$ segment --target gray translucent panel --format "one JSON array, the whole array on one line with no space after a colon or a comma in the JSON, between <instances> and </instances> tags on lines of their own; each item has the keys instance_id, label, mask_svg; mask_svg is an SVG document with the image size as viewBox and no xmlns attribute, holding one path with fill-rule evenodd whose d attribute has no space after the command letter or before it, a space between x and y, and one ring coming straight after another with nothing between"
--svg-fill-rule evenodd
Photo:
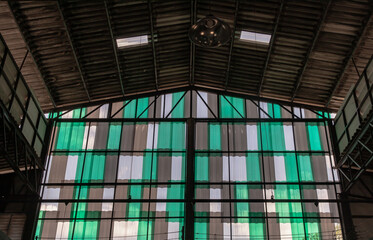
<instances>
[{"instance_id":1,"label":"gray translucent panel","mask_svg":"<svg viewBox=\"0 0 373 240\"><path fill-rule=\"evenodd\" d=\"M196 118L214 118L214 115L218 117L218 104L217 102L218 96L215 94L202 91L198 91L199 95L198 95L196 91L192 91L192 103L193 117Z\"/></svg>"},{"instance_id":2,"label":"gray translucent panel","mask_svg":"<svg viewBox=\"0 0 373 240\"><path fill-rule=\"evenodd\" d=\"M87 142L87 150L94 150L92 149L98 150L102 150L106 149L108 136L109 124L108 122L92 122L90 125Z\"/></svg>"},{"instance_id":3,"label":"gray translucent panel","mask_svg":"<svg viewBox=\"0 0 373 240\"><path fill-rule=\"evenodd\" d=\"M252 101L248 99L246 99L246 117L249 118L259 118L259 110L257 106L258 102L256 101ZM255 103L257 104L254 104Z\"/></svg>"},{"instance_id":4,"label":"gray translucent panel","mask_svg":"<svg viewBox=\"0 0 373 240\"><path fill-rule=\"evenodd\" d=\"M340 153L342 151L343 153L343 151L348 144L347 134L345 133L339 141L338 145Z\"/></svg>"},{"instance_id":5,"label":"gray translucent panel","mask_svg":"<svg viewBox=\"0 0 373 240\"><path fill-rule=\"evenodd\" d=\"M150 203L150 207L149 212L150 217L162 218L169 217L184 217L184 207L185 209L184 203L178 202L164 202L160 201L155 203Z\"/></svg>"},{"instance_id":6,"label":"gray translucent panel","mask_svg":"<svg viewBox=\"0 0 373 240\"><path fill-rule=\"evenodd\" d=\"M195 166L195 180L198 182L217 182L228 181L228 177L227 174L223 178L223 173L228 171L228 166L224 166L223 163L223 158L227 160L228 158L227 154L222 155L224 154L218 153L197 153L196 155Z\"/></svg>"},{"instance_id":7,"label":"gray translucent panel","mask_svg":"<svg viewBox=\"0 0 373 240\"><path fill-rule=\"evenodd\" d=\"M304 217L334 217L338 218L339 216L337 203L329 202L324 202L314 201L316 202L312 202L302 203L303 207L303 213Z\"/></svg>"},{"instance_id":8,"label":"gray translucent panel","mask_svg":"<svg viewBox=\"0 0 373 240\"><path fill-rule=\"evenodd\" d=\"M154 125L153 123L123 123L122 137L121 144L121 150L124 151L133 151L131 150L138 151L150 150L153 148L154 134L158 132L158 125Z\"/></svg>"},{"instance_id":9,"label":"gray translucent panel","mask_svg":"<svg viewBox=\"0 0 373 240\"><path fill-rule=\"evenodd\" d=\"M40 211L44 212L43 217L44 219L57 218L73 218L74 216L75 211L76 207L76 204L68 203L67 205L63 202L42 202L40 206Z\"/></svg>"},{"instance_id":10,"label":"gray translucent panel","mask_svg":"<svg viewBox=\"0 0 373 240\"><path fill-rule=\"evenodd\" d=\"M228 143L229 147L229 151L243 151L247 150L247 141L246 128L246 124L244 123L234 123L228 125L228 131L229 141ZM251 136L249 137L255 138L258 136Z\"/></svg>"},{"instance_id":11,"label":"gray translucent panel","mask_svg":"<svg viewBox=\"0 0 373 240\"><path fill-rule=\"evenodd\" d=\"M97 106L87 107L85 112L85 116L81 116L83 117L90 118L107 118L108 114L109 106L109 104L103 104L101 107Z\"/></svg>"},{"instance_id":12,"label":"gray translucent panel","mask_svg":"<svg viewBox=\"0 0 373 240\"><path fill-rule=\"evenodd\" d=\"M229 199L229 185L225 184L197 184L199 185L195 185L195 198L198 199Z\"/></svg>"},{"instance_id":13,"label":"gray translucent panel","mask_svg":"<svg viewBox=\"0 0 373 240\"><path fill-rule=\"evenodd\" d=\"M296 155L293 153L289 153L281 154L277 153L275 154L265 154L263 159L264 165L264 174L266 182L298 182L298 177L297 166Z\"/></svg>"},{"instance_id":14,"label":"gray translucent panel","mask_svg":"<svg viewBox=\"0 0 373 240\"><path fill-rule=\"evenodd\" d=\"M361 79L357 85L356 84L355 92L359 105L361 104L364 98L367 94L368 92L369 86L367 86L365 76L363 75L362 74Z\"/></svg>"},{"instance_id":15,"label":"gray translucent panel","mask_svg":"<svg viewBox=\"0 0 373 240\"><path fill-rule=\"evenodd\" d=\"M265 198L264 192L265 194L264 187L264 186L260 184L247 184L249 185L243 184L231 184L230 187L230 193L231 191L230 198L233 199L238 199L243 200L247 199L262 200Z\"/></svg>"},{"instance_id":16,"label":"gray translucent panel","mask_svg":"<svg viewBox=\"0 0 373 240\"><path fill-rule=\"evenodd\" d=\"M78 195L77 193L79 190L79 186L44 186L43 190L42 199L45 200L61 200L78 199Z\"/></svg>"},{"instance_id":17,"label":"gray translucent panel","mask_svg":"<svg viewBox=\"0 0 373 240\"><path fill-rule=\"evenodd\" d=\"M39 114L39 112L35 102L34 102L33 98L30 98L29 104L28 106L27 113L29 117L30 118L33 125L36 126L37 121Z\"/></svg>"},{"instance_id":18,"label":"gray translucent panel","mask_svg":"<svg viewBox=\"0 0 373 240\"><path fill-rule=\"evenodd\" d=\"M209 123L200 122L196 123L196 138L195 136L196 142L196 150L202 150L207 151L205 150L218 151L228 151L228 143L227 128L227 124L223 123Z\"/></svg>"},{"instance_id":19,"label":"gray translucent panel","mask_svg":"<svg viewBox=\"0 0 373 240\"><path fill-rule=\"evenodd\" d=\"M340 116L334 123L335 128L336 132L337 139L339 139L344 132L345 125L344 122L343 117L341 114Z\"/></svg>"},{"instance_id":20,"label":"gray translucent panel","mask_svg":"<svg viewBox=\"0 0 373 240\"><path fill-rule=\"evenodd\" d=\"M351 120L347 130L349 134L350 137L354 136L355 132L356 132L360 125L360 121L358 115L355 115Z\"/></svg>"},{"instance_id":21,"label":"gray translucent panel","mask_svg":"<svg viewBox=\"0 0 373 240\"><path fill-rule=\"evenodd\" d=\"M194 209L194 213L195 217L230 217L231 213L230 207L230 203L222 202L199 202L201 203L196 203Z\"/></svg>"},{"instance_id":22,"label":"gray translucent panel","mask_svg":"<svg viewBox=\"0 0 373 240\"><path fill-rule=\"evenodd\" d=\"M20 105L19 106L19 102L14 99L14 100L11 107L10 111L13 117L17 123L17 124L21 124L21 122L23 115L23 111Z\"/></svg>"},{"instance_id":23,"label":"gray translucent panel","mask_svg":"<svg viewBox=\"0 0 373 240\"><path fill-rule=\"evenodd\" d=\"M66 231L62 232L61 229L64 228L68 230L69 228L73 228L74 223L72 222L74 221L58 220L39 220L38 222L38 226L37 230L35 234L35 238L42 239L67 239L68 237L68 231Z\"/></svg>"},{"instance_id":24,"label":"gray translucent panel","mask_svg":"<svg viewBox=\"0 0 373 240\"><path fill-rule=\"evenodd\" d=\"M344 105L345 107L344 111L347 123L351 121L352 118L355 114L357 110L356 108L356 104L354 98L351 96L346 104Z\"/></svg>"},{"instance_id":25,"label":"gray translucent panel","mask_svg":"<svg viewBox=\"0 0 373 240\"><path fill-rule=\"evenodd\" d=\"M152 219L149 221L148 232L148 239L161 240L168 239L172 240L181 239L182 235L182 231L184 228L184 219L182 218L160 218L156 219ZM140 233L138 231L138 235L137 239L146 239L144 233L143 235L141 230ZM127 238L125 239L129 239L131 238Z\"/></svg>"},{"instance_id":26,"label":"gray translucent panel","mask_svg":"<svg viewBox=\"0 0 373 240\"><path fill-rule=\"evenodd\" d=\"M122 118L123 116L123 109L124 103L122 102L116 102L112 103L111 115L109 116L114 116L112 115L117 114L113 117L116 118Z\"/></svg>"},{"instance_id":27,"label":"gray translucent panel","mask_svg":"<svg viewBox=\"0 0 373 240\"><path fill-rule=\"evenodd\" d=\"M0 63L4 57L5 50L5 46L3 42L3 41L0 40Z\"/></svg>"},{"instance_id":28,"label":"gray translucent panel","mask_svg":"<svg viewBox=\"0 0 373 240\"><path fill-rule=\"evenodd\" d=\"M23 125L22 130L22 132L29 144L33 143L32 142L32 140L34 136L35 132L29 120L27 119L29 118L26 118Z\"/></svg>"},{"instance_id":29,"label":"gray translucent panel","mask_svg":"<svg viewBox=\"0 0 373 240\"><path fill-rule=\"evenodd\" d=\"M293 118L293 114L291 113L292 111L290 106L284 106L282 107L281 108L281 117L284 118Z\"/></svg>"},{"instance_id":30,"label":"gray translucent panel","mask_svg":"<svg viewBox=\"0 0 373 240\"><path fill-rule=\"evenodd\" d=\"M34 146L33 146L36 153L40 158L42 150L43 146L42 143L38 137L35 137L35 139Z\"/></svg>"},{"instance_id":31,"label":"gray translucent panel","mask_svg":"<svg viewBox=\"0 0 373 240\"><path fill-rule=\"evenodd\" d=\"M149 214L149 203L147 202L138 202L134 201L132 202L127 203L121 202L115 202L114 205L113 212L114 210L113 217L116 218L137 218L141 217L143 218L147 218Z\"/></svg>"},{"instance_id":32,"label":"gray translucent panel","mask_svg":"<svg viewBox=\"0 0 373 240\"><path fill-rule=\"evenodd\" d=\"M11 85L14 86L15 80L16 82L17 74L17 69L9 54L7 54L3 68L3 71L7 77Z\"/></svg>"},{"instance_id":33,"label":"gray translucent panel","mask_svg":"<svg viewBox=\"0 0 373 240\"><path fill-rule=\"evenodd\" d=\"M46 129L47 126L45 125L47 125L45 121L42 117L40 117L38 127L37 127L39 135L44 141Z\"/></svg>"},{"instance_id":34,"label":"gray translucent panel","mask_svg":"<svg viewBox=\"0 0 373 240\"><path fill-rule=\"evenodd\" d=\"M265 203L263 202L259 203L255 202L234 202L230 203L231 207L232 216L237 217L265 217L266 213Z\"/></svg>"},{"instance_id":35,"label":"gray translucent panel","mask_svg":"<svg viewBox=\"0 0 373 240\"><path fill-rule=\"evenodd\" d=\"M301 218L270 218L272 219L268 219L268 238L271 239L319 239L317 238L306 238L304 226L304 220Z\"/></svg>"},{"instance_id":36,"label":"gray translucent panel","mask_svg":"<svg viewBox=\"0 0 373 240\"><path fill-rule=\"evenodd\" d=\"M304 115L301 117L306 118L318 118L319 116L314 112L307 109L303 109L302 115Z\"/></svg>"},{"instance_id":37,"label":"gray translucent panel","mask_svg":"<svg viewBox=\"0 0 373 240\"><path fill-rule=\"evenodd\" d=\"M313 122L294 122L294 129L296 144L296 149L299 151L309 151L307 150L316 151L328 151L328 144L325 127L325 123Z\"/></svg>"},{"instance_id":38,"label":"gray translucent panel","mask_svg":"<svg viewBox=\"0 0 373 240\"><path fill-rule=\"evenodd\" d=\"M4 75L0 75L0 98L3 103L7 108L9 104L9 103L12 93L12 92L5 80L6 79L2 76Z\"/></svg>"},{"instance_id":39,"label":"gray translucent panel","mask_svg":"<svg viewBox=\"0 0 373 240\"><path fill-rule=\"evenodd\" d=\"M336 199L336 193L334 187L334 185L301 185L301 194L303 199L321 199L325 200L332 199Z\"/></svg>"},{"instance_id":40,"label":"gray translucent panel","mask_svg":"<svg viewBox=\"0 0 373 240\"><path fill-rule=\"evenodd\" d=\"M320 182L332 182L334 181L333 177L332 166L331 160L329 155L319 154L298 154L297 159L300 179L301 181Z\"/></svg>"},{"instance_id":41,"label":"gray translucent panel","mask_svg":"<svg viewBox=\"0 0 373 240\"><path fill-rule=\"evenodd\" d=\"M115 199L134 199L132 200L139 199L149 199L150 195L150 185L136 184L134 185L118 185L116 186L115 195Z\"/></svg>"},{"instance_id":42,"label":"gray translucent panel","mask_svg":"<svg viewBox=\"0 0 373 240\"><path fill-rule=\"evenodd\" d=\"M150 197L150 199L162 200L166 199L170 200L175 199L184 199L185 189L185 185L181 184L173 184L169 185L161 184L156 184L151 186Z\"/></svg>"},{"instance_id":43,"label":"gray translucent panel","mask_svg":"<svg viewBox=\"0 0 373 240\"><path fill-rule=\"evenodd\" d=\"M108 239L110 238L111 224L112 221L111 220L107 220L101 219L100 222L98 232L98 239Z\"/></svg>"},{"instance_id":44,"label":"gray translucent panel","mask_svg":"<svg viewBox=\"0 0 373 240\"><path fill-rule=\"evenodd\" d=\"M29 96L28 97L28 92L24 83L20 80L18 83L16 91L16 93L18 97L21 102L22 106L25 107L26 103L27 100Z\"/></svg>"}]
</instances>

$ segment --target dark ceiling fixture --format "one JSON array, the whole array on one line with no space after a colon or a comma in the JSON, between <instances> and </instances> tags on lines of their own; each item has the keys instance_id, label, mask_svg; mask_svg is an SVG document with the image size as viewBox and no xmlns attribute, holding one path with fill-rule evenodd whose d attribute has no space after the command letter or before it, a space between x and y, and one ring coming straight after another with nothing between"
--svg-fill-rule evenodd
<instances>
[{"instance_id":1,"label":"dark ceiling fixture","mask_svg":"<svg viewBox=\"0 0 373 240\"><path fill-rule=\"evenodd\" d=\"M201 19L197 21L197 23L192 26L189 31L189 37L192 42L198 46L212 48L219 47L225 44L230 40L231 36L231 29L228 24L216 17L212 15L207 15L206 17Z\"/></svg>"}]
</instances>

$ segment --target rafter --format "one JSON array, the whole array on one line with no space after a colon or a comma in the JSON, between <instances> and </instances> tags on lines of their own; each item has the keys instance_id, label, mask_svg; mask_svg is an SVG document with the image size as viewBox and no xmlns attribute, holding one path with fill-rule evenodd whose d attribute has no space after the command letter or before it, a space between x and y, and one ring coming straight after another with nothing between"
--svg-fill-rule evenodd
<instances>
[{"instance_id":1,"label":"rafter","mask_svg":"<svg viewBox=\"0 0 373 240\"><path fill-rule=\"evenodd\" d=\"M331 1L330 0L325 4L327 5L323 5L323 9L322 16L319 21L317 27L316 33L314 36L311 47L309 48L305 58L305 63L304 63L302 68L300 71L299 77L297 79L294 86L295 86L293 91L292 93L292 97L291 101L292 103L295 97L298 92L303 76L309 62L310 56L311 52L312 53L317 41L323 25L327 15L327 13L330 7L331 3Z\"/></svg>"},{"instance_id":2,"label":"rafter","mask_svg":"<svg viewBox=\"0 0 373 240\"><path fill-rule=\"evenodd\" d=\"M148 7L150 22L151 37L152 45L153 59L154 69L155 85L157 92L158 90L158 82L157 65L156 53L155 49L154 34L153 20L152 5L151 0L148 0Z\"/></svg>"},{"instance_id":3,"label":"rafter","mask_svg":"<svg viewBox=\"0 0 373 240\"><path fill-rule=\"evenodd\" d=\"M277 15L276 17L276 21L272 36L269 45L269 47L265 63L262 74L262 76L259 87L258 92L259 97L261 94L262 89L264 81L266 71L267 71L268 66L274 43L277 32L278 27L281 15L283 10L284 2L286 0L281 0L281 4Z\"/></svg>"},{"instance_id":4,"label":"rafter","mask_svg":"<svg viewBox=\"0 0 373 240\"><path fill-rule=\"evenodd\" d=\"M229 78L230 72L231 62L233 47L235 39L236 28L237 24L237 19L239 7L239 0L236 0L235 9L234 24L233 31L231 36L231 40L229 54L227 68L225 80L225 90L227 89L228 85Z\"/></svg>"},{"instance_id":5,"label":"rafter","mask_svg":"<svg viewBox=\"0 0 373 240\"><path fill-rule=\"evenodd\" d=\"M87 95L89 101L91 101L90 95L87 88L86 83L81 67L79 60L76 54L76 51L74 46L73 41L71 37L69 29L67 25L65 17L62 8L61 10L61 5L60 1L61 0L57 1L57 6L61 17L66 31L70 46L71 46L73 55L77 65L80 75L83 86Z\"/></svg>"},{"instance_id":6,"label":"rafter","mask_svg":"<svg viewBox=\"0 0 373 240\"><path fill-rule=\"evenodd\" d=\"M24 42L28 52L29 52L32 59L32 60L36 66L38 73L41 76L42 82L46 90L54 108L56 107L56 103L53 97L45 79L45 77L42 73L39 65L35 59L33 51L31 50L29 42L27 41L28 37L24 35L28 34L26 33L28 32L21 29L19 20L15 17L16 9L13 9L12 6L11 1L8 1L7 3L13 18L16 23L18 30L20 33Z\"/></svg>"},{"instance_id":7,"label":"rafter","mask_svg":"<svg viewBox=\"0 0 373 240\"><path fill-rule=\"evenodd\" d=\"M370 12L369 10L369 14L367 18L367 19L362 26L362 31L354 45L351 48L351 52L348 57L349 58L345 60L343 69L337 76L335 84L333 85L331 93L325 105L325 107L328 107L333 97L345 72L346 71L350 61L354 54L357 48L360 44L360 43L368 28L368 23L372 21L372 8Z\"/></svg>"},{"instance_id":8,"label":"rafter","mask_svg":"<svg viewBox=\"0 0 373 240\"><path fill-rule=\"evenodd\" d=\"M195 67L194 69L195 59L195 46L191 41L190 46L190 73L189 84L190 86L194 84L194 73ZM194 25L195 21L196 22L197 4L197 0L191 0L191 25Z\"/></svg>"},{"instance_id":9,"label":"rafter","mask_svg":"<svg viewBox=\"0 0 373 240\"><path fill-rule=\"evenodd\" d=\"M114 37L113 33L113 29L112 29L110 12L109 12L107 0L104 1L104 2L107 19L109 29L111 37L113 49L115 57L116 64L119 78L121 89L123 96L125 95L124 90L123 81L121 72L118 57L117 48Z\"/></svg>"}]
</instances>

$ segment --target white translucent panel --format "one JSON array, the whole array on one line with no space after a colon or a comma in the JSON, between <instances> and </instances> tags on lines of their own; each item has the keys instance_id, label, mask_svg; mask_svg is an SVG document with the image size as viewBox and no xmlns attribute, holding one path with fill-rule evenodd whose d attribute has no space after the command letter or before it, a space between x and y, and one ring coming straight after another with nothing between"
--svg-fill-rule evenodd
<instances>
[{"instance_id":1,"label":"white translucent panel","mask_svg":"<svg viewBox=\"0 0 373 240\"><path fill-rule=\"evenodd\" d=\"M114 224L112 236L115 240L116 239L135 240L137 240L138 226L139 222L137 221L114 221Z\"/></svg>"},{"instance_id":2,"label":"white translucent panel","mask_svg":"<svg viewBox=\"0 0 373 240\"><path fill-rule=\"evenodd\" d=\"M223 156L223 165L222 169L223 173L223 181L229 181L229 174L228 170L229 170L228 156Z\"/></svg>"},{"instance_id":3,"label":"white translucent panel","mask_svg":"<svg viewBox=\"0 0 373 240\"><path fill-rule=\"evenodd\" d=\"M10 97L12 93L10 89L3 76L0 76L0 99L4 104L7 108L10 100Z\"/></svg>"},{"instance_id":4,"label":"white translucent panel","mask_svg":"<svg viewBox=\"0 0 373 240\"><path fill-rule=\"evenodd\" d=\"M143 35L139 36L124 38L120 38L116 39L116 41L118 48L130 47L143 45L148 43L148 36L146 35Z\"/></svg>"},{"instance_id":5,"label":"white translucent panel","mask_svg":"<svg viewBox=\"0 0 373 240\"><path fill-rule=\"evenodd\" d=\"M14 63L10 57L10 55L7 55L3 68L3 70L9 81L13 87L16 80L17 76L17 70Z\"/></svg>"},{"instance_id":6,"label":"white translucent panel","mask_svg":"<svg viewBox=\"0 0 373 240\"><path fill-rule=\"evenodd\" d=\"M171 180L181 180L182 174L182 160L183 160L182 156L172 156L171 171Z\"/></svg>"},{"instance_id":7,"label":"white translucent panel","mask_svg":"<svg viewBox=\"0 0 373 240\"><path fill-rule=\"evenodd\" d=\"M197 118L208 118L208 111L209 111L207 107L203 101L204 100L208 105L208 96L207 92L199 92L200 94L200 96L197 95ZM202 100L201 98L202 96Z\"/></svg>"},{"instance_id":8,"label":"white translucent panel","mask_svg":"<svg viewBox=\"0 0 373 240\"><path fill-rule=\"evenodd\" d=\"M320 199L329 199L328 192L328 190L326 189L316 189L317 193L317 198ZM330 207L329 203L325 202L320 202L318 208L319 206L319 211L322 213L330 213Z\"/></svg>"},{"instance_id":9,"label":"white translucent panel","mask_svg":"<svg viewBox=\"0 0 373 240\"><path fill-rule=\"evenodd\" d=\"M268 103L264 102L260 102L260 109L261 107L260 112L260 118L268 118Z\"/></svg>"},{"instance_id":10,"label":"white translucent panel","mask_svg":"<svg viewBox=\"0 0 373 240\"><path fill-rule=\"evenodd\" d=\"M113 199L114 197L114 188L104 188L103 191L103 198L101 199ZM103 212L108 211L112 211L113 207L113 203L111 202L103 202L102 205L102 210Z\"/></svg>"},{"instance_id":11,"label":"white translucent panel","mask_svg":"<svg viewBox=\"0 0 373 240\"><path fill-rule=\"evenodd\" d=\"M60 188L46 187L45 186L42 199L59 199L60 193Z\"/></svg>"},{"instance_id":12,"label":"white translucent panel","mask_svg":"<svg viewBox=\"0 0 373 240\"><path fill-rule=\"evenodd\" d=\"M29 120L28 119L27 117L24 122L22 132L25 137L30 144L32 143L33 135L34 137L34 132L35 132Z\"/></svg>"},{"instance_id":13,"label":"white translucent panel","mask_svg":"<svg viewBox=\"0 0 373 240\"><path fill-rule=\"evenodd\" d=\"M143 158L143 156L132 156L128 155L126 156L120 156L119 160L118 173L118 179L124 180L135 179L142 179Z\"/></svg>"},{"instance_id":14,"label":"white translucent panel","mask_svg":"<svg viewBox=\"0 0 373 240\"><path fill-rule=\"evenodd\" d=\"M258 33L254 32L246 31L241 31L240 40L250 41L262 43L268 44L269 43L271 39L271 35L269 34Z\"/></svg>"},{"instance_id":15,"label":"white translucent panel","mask_svg":"<svg viewBox=\"0 0 373 240\"><path fill-rule=\"evenodd\" d=\"M147 137L146 139L147 141L146 145L146 149L152 149L153 147L153 140L154 128L154 124L152 123L150 123L146 126L148 126L147 133Z\"/></svg>"},{"instance_id":16,"label":"white translucent panel","mask_svg":"<svg viewBox=\"0 0 373 240\"><path fill-rule=\"evenodd\" d=\"M330 158L328 155L325 156L326 168L328 181L333 181L332 170L332 168Z\"/></svg>"},{"instance_id":17,"label":"white translucent panel","mask_svg":"<svg viewBox=\"0 0 373 240\"><path fill-rule=\"evenodd\" d=\"M232 235L233 239L245 239L249 238L250 233L249 229L249 223L232 223ZM253 236L254 238L256 237L254 236Z\"/></svg>"},{"instance_id":18,"label":"white translucent panel","mask_svg":"<svg viewBox=\"0 0 373 240\"><path fill-rule=\"evenodd\" d=\"M281 236L281 240L284 239L289 240L293 239L292 236L292 230L290 221L289 223L282 223L280 222L279 224ZM298 237L297 235L296 240Z\"/></svg>"},{"instance_id":19,"label":"white translucent panel","mask_svg":"<svg viewBox=\"0 0 373 240\"><path fill-rule=\"evenodd\" d=\"M86 149L85 148L87 144L88 136L89 126L85 126L83 140L82 149Z\"/></svg>"},{"instance_id":20,"label":"white translucent panel","mask_svg":"<svg viewBox=\"0 0 373 240\"><path fill-rule=\"evenodd\" d=\"M231 181L247 181L246 162L246 157L244 156L231 156L230 159L230 177Z\"/></svg>"},{"instance_id":21,"label":"white translucent panel","mask_svg":"<svg viewBox=\"0 0 373 240\"><path fill-rule=\"evenodd\" d=\"M286 181L286 171L285 167L284 156L274 156L275 175L276 182L277 181Z\"/></svg>"},{"instance_id":22,"label":"white translucent panel","mask_svg":"<svg viewBox=\"0 0 373 240\"><path fill-rule=\"evenodd\" d=\"M76 172L78 160L78 156L76 155L68 155L66 169L65 176L65 180L75 180L76 178Z\"/></svg>"},{"instance_id":23,"label":"white translucent panel","mask_svg":"<svg viewBox=\"0 0 373 240\"><path fill-rule=\"evenodd\" d=\"M92 125L91 125L89 129L89 132L87 145L87 149L94 149L94 145L96 133L96 126Z\"/></svg>"},{"instance_id":24,"label":"white translucent panel","mask_svg":"<svg viewBox=\"0 0 373 240\"><path fill-rule=\"evenodd\" d=\"M331 162L333 170L334 178L335 181L339 181L339 176L338 169L335 168L335 165L334 156L331 156Z\"/></svg>"},{"instance_id":25,"label":"white translucent panel","mask_svg":"<svg viewBox=\"0 0 373 240\"><path fill-rule=\"evenodd\" d=\"M40 211L53 211L51 212L55 211L58 211L58 203L54 202L53 203L49 202L45 202L41 204L40 207Z\"/></svg>"},{"instance_id":26,"label":"white translucent panel","mask_svg":"<svg viewBox=\"0 0 373 240\"><path fill-rule=\"evenodd\" d=\"M172 104L172 100L173 94L165 94L164 97L164 117L166 117L171 111L173 107ZM168 117L172 117L171 115Z\"/></svg>"},{"instance_id":27,"label":"white translucent panel","mask_svg":"<svg viewBox=\"0 0 373 240\"><path fill-rule=\"evenodd\" d=\"M331 119L335 119L336 115L336 113L330 113L330 117Z\"/></svg>"},{"instance_id":28,"label":"white translucent panel","mask_svg":"<svg viewBox=\"0 0 373 240\"><path fill-rule=\"evenodd\" d=\"M301 118L301 113L300 108L296 107L294 107L293 110L293 114L298 117Z\"/></svg>"},{"instance_id":29,"label":"white translucent panel","mask_svg":"<svg viewBox=\"0 0 373 240\"><path fill-rule=\"evenodd\" d=\"M286 150L295 150L294 144L294 140L293 129L292 125L286 125L284 124L283 126L285 142L285 146Z\"/></svg>"},{"instance_id":30,"label":"white translucent panel","mask_svg":"<svg viewBox=\"0 0 373 240\"><path fill-rule=\"evenodd\" d=\"M61 117L62 119L66 119L73 118L73 112L74 112L72 109L70 112L69 110L66 114L66 111L62 112L63 115Z\"/></svg>"},{"instance_id":31,"label":"white translucent panel","mask_svg":"<svg viewBox=\"0 0 373 240\"><path fill-rule=\"evenodd\" d=\"M170 239L179 239L180 237L179 238L180 227L180 223L178 222L173 222L169 221L168 224L168 231L167 238Z\"/></svg>"},{"instance_id":32,"label":"white translucent panel","mask_svg":"<svg viewBox=\"0 0 373 240\"><path fill-rule=\"evenodd\" d=\"M167 188L157 188L157 199L167 199ZM156 211L159 212L165 212L166 210L166 202L157 202L156 205Z\"/></svg>"},{"instance_id":33,"label":"white translucent panel","mask_svg":"<svg viewBox=\"0 0 373 240\"><path fill-rule=\"evenodd\" d=\"M246 130L247 146L247 150L258 150L258 140L257 125L246 125Z\"/></svg>"},{"instance_id":34,"label":"white translucent panel","mask_svg":"<svg viewBox=\"0 0 373 240\"><path fill-rule=\"evenodd\" d=\"M230 239L231 232L231 228L230 223L223 223L223 235L224 235L222 239L226 240L230 240L231 238Z\"/></svg>"},{"instance_id":35,"label":"white translucent panel","mask_svg":"<svg viewBox=\"0 0 373 240\"><path fill-rule=\"evenodd\" d=\"M210 199L221 199L221 189L215 188L210 188ZM221 203L217 202L214 202L210 203L210 212L221 212Z\"/></svg>"},{"instance_id":36,"label":"white translucent panel","mask_svg":"<svg viewBox=\"0 0 373 240\"><path fill-rule=\"evenodd\" d=\"M70 222L68 221L64 222L58 222L57 225L56 235L56 239L68 239L69 233L69 228Z\"/></svg>"},{"instance_id":37,"label":"white translucent panel","mask_svg":"<svg viewBox=\"0 0 373 240\"><path fill-rule=\"evenodd\" d=\"M105 118L107 117L109 104L104 104L104 105L100 107L99 112L99 118Z\"/></svg>"}]
</instances>

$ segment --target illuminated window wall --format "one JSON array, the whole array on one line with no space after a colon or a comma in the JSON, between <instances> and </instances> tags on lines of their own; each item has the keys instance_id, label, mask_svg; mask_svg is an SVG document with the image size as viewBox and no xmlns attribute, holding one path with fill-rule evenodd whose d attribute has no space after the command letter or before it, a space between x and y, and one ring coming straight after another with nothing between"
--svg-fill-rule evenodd
<instances>
[{"instance_id":1,"label":"illuminated window wall","mask_svg":"<svg viewBox=\"0 0 373 240\"><path fill-rule=\"evenodd\" d=\"M334 163L328 128L329 114L305 109L197 91L188 91L113 103L50 114L50 119L54 119L54 127L43 185L39 217L35 232L35 239L181 239L191 232L195 239L342 239L339 209L336 199L339 188L339 179L333 167Z\"/></svg>"}]
</instances>

